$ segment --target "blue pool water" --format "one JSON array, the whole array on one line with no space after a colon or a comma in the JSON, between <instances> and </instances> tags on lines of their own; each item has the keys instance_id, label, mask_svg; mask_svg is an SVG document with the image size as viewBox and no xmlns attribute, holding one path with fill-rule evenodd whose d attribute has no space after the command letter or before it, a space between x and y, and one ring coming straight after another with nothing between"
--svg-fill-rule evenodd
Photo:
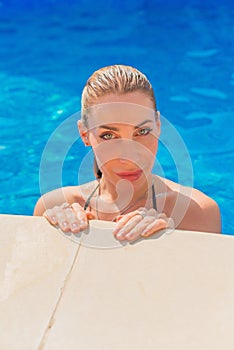
<instances>
[{"instance_id":1,"label":"blue pool water","mask_svg":"<svg viewBox=\"0 0 234 350\"><path fill-rule=\"evenodd\" d=\"M234 234L233 213L234 200L233 165L234 67L234 54L233 37L234 29L234 6L232 1L199 0L179 1L131 1L118 3L113 0L106 1L38 0L0 0L0 154L1 158L0 179L0 212L31 215L34 205L40 194L39 177L40 161L43 150L51 134L71 115L80 109L80 95L87 78L94 70L110 64L121 63L135 66L146 74L153 84L157 98L159 110L174 126L183 139L189 152L193 166L194 186L209 195L217 201L221 209L224 233ZM77 139L67 152L62 175L62 185L77 184L77 169L87 151L82 145L77 134ZM158 159L166 177L178 181L178 173L162 146L159 152ZM68 127L66 136L59 138L58 154L51 155L51 169L58 162L59 152L71 130ZM87 164L87 172L83 171L80 180L84 182L93 178L91 170ZM56 181L48 181L48 190L58 186ZM48 178L50 177L50 166L48 166Z\"/></svg>"}]
</instances>

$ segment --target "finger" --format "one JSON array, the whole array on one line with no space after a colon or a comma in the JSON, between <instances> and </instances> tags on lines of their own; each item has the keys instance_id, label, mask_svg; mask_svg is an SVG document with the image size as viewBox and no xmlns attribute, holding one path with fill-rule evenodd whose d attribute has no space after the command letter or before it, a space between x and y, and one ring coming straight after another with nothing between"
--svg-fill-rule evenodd
<instances>
[{"instance_id":1,"label":"finger","mask_svg":"<svg viewBox=\"0 0 234 350\"><path fill-rule=\"evenodd\" d=\"M116 235L116 238L120 240L124 240L129 233L130 232L134 229L139 222L143 219L141 215L138 214L137 216L136 214L131 218L130 218L127 222Z\"/></svg>"},{"instance_id":2,"label":"finger","mask_svg":"<svg viewBox=\"0 0 234 350\"><path fill-rule=\"evenodd\" d=\"M89 210L88 209L85 211L86 213L87 220L94 220L96 218L94 214Z\"/></svg>"},{"instance_id":3,"label":"finger","mask_svg":"<svg viewBox=\"0 0 234 350\"><path fill-rule=\"evenodd\" d=\"M70 225L69 221L71 220L71 216L72 210L73 209L69 208L64 209L60 207L55 207L54 210L56 213L56 214L58 225L63 232L67 232L71 231Z\"/></svg>"},{"instance_id":4,"label":"finger","mask_svg":"<svg viewBox=\"0 0 234 350\"><path fill-rule=\"evenodd\" d=\"M167 218L167 224L166 233L168 234L174 231L175 229L175 223L173 219L171 218Z\"/></svg>"},{"instance_id":5,"label":"finger","mask_svg":"<svg viewBox=\"0 0 234 350\"><path fill-rule=\"evenodd\" d=\"M151 216L146 216L148 217L143 218L136 226L129 231L125 237L126 240L131 241L135 240L136 239L140 236L141 236L141 233L155 221L155 218Z\"/></svg>"},{"instance_id":6,"label":"finger","mask_svg":"<svg viewBox=\"0 0 234 350\"><path fill-rule=\"evenodd\" d=\"M129 213L128 213L124 215L122 215L122 216L118 221L118 223L114 231L113 230L114 237L122 228L132 217L136 216L136 214L139 214L137 210L134 211Z\"/></svg>"},{"instance_id":7,"label":"finger","mask_svg":"<svg viewBox=\"0 0 234 350\"><path fill-rule=\"evenodd\" d=\"M167 227L167 223L165 219L160 218L155 220L142 232L141 236L144 237L148 237L161 230L166 228Z\"/></svg>"},{"instance_id":8,"label":"finger","mask_svg":"<svg viewBox=\"0 0 234 350\"><path fill-rule=\"evenodd\" d=\"M151 223L155 221L155 218L157 218L159 214L158 213L154 208L148 210L144 207L142 207L135 211L134 210L135 217L140 217L141 219L132 222L133 219L130 219L127 223L127 224L122 227L116 237L120 237L121 239L134 240L141 235L141 234ZM144 215L142 217L141 211Z\"/></svg>"},{"instance_id":9,"label":"finger","mask_svg":"<svg viewBox=\"0 0 234 350\"><path fill-rule=\"evenodd\" d=\"M72 208L66 208L65 211L65 213L68 225L70 229L73 233L79 233L81 229L81 226L80 221L77 217L76 213L74 212Z\"/></svg>"},{"instance_id":10,"label":"finger","mask_svg":"<svg viewBox=\"0 0 234 350\"><path fill-rule=\"evenodd\" d=\"M43 215L50 223L50 224L55 225L59 224L58 223L57 219L56 214L55 214L53 209L47 209L43 214Z\"/></svg>"},{"instance_id":11,"label":"finger","mask_svg":"<svg viewBox=\"0 0 234 350\"><path fill-rule=\"evenodd\" d=\"M115 218L115 222L117 222L121 219L123 218L121 217L125 216L121 214L119 215Z\"/></svg>"},{"instance_id":12,"label":"finger","mask_svg":"<svg viewBox=\"0 0 234 350\"><path fill-rule=\"evenodd\" d=\"M158 217L158 215L161 215L153 208L152 208L148 210L147 215L154 216L154 217Z\"/></svg>"},{"instance_id":13,"label":"finger","mask_svg":"<svg viewBox=\"0 0 234 350\"><path fill-rule=\"evenodd\" d=\"M77 203L73 203L71 206L76 215L79 220L80 224L80 229L82 230L87 228L88 226L88 222L87 215L82 206Z\"/></svg>"}]
</instances>

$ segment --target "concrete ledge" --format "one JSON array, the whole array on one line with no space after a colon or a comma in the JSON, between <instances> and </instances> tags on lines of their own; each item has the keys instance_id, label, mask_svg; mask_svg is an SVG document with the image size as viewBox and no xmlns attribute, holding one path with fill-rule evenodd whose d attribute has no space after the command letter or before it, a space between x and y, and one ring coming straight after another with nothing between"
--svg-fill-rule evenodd
<instances>
[{"instance_id":1,"label":"concrete ledge","mask_svg":"<svg viewBox=\"0 0 234 350\"><path fill-rule=\"evenodd\" d=\"M234 238L230 236L182 231L159 235L114 249L95 249L75 243L57 232L44 218L6 215L0 215L0 322L1 326L0 349L9 350L30 350L37 349L58 350L62 349L107 350L144 349L174 350L221 349L230 350L234 348L233 328L234 324L234 261L233 257L234 245ZM112 228L104 222L100 222L102 228L90 224L90 233L94 234L105 230L105 235L112 236Z\"/></svg>"}]
</instances>

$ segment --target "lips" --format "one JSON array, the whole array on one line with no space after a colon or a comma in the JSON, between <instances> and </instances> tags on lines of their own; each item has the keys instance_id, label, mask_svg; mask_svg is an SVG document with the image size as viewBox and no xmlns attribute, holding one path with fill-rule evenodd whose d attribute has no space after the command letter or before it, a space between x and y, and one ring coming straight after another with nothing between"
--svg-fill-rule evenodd
<instances>
[{"instance_id":1,"label":"lips","mask_svg":"<svg viewBox=\"0 0 234 350\"><path fill-rule=\"evenodd\" d=\"M130 181L134 181L138 179L141 175L143 172L142 170L138 170L136 171L128 171L120 172L116 173L117 175L123 179L129 180Z\"/></svg>"}]
</instances>

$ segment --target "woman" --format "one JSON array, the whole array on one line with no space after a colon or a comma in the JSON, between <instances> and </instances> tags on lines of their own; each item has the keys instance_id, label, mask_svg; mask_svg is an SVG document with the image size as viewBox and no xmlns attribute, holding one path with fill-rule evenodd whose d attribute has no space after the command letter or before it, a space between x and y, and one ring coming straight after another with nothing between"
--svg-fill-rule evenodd
<instances>
[{"instance_id":1,"label":"woman","mask_svg":"<svg viewBox=\"0 0 234 350\"><path fill-rule=\"evenodd\" d=\"M216 202L198 190L180 185L151 173L158 147L158 138L160 134L160 115L157 109L153 89L146 76L136 69L122 65L114 65L97 70L88 80L82 94L82 118L78 122L79 133L85 145L92 147L95 159L95 170L96 180L79 186L66 187L52 191L42 196L35 206L34 215L44 215L52 225L57 225L65 232L71 231L75 234L86 228L90 219L98 219L118 222L113 233L116 239L132 241L140 236L147 237L173 225L179 229L220 233L220 213Z\"/></svg>"}]
</instances>

